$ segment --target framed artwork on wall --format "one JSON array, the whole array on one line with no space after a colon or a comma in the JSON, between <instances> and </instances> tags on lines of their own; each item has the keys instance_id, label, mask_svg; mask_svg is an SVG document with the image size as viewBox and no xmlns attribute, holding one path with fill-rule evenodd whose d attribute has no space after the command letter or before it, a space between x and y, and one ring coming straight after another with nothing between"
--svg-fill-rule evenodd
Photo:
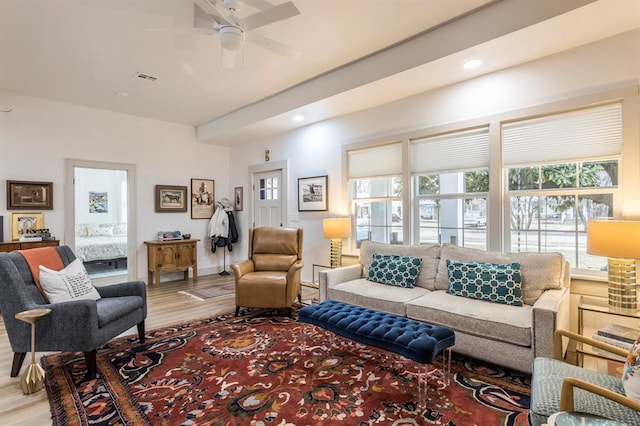
<instances>
[{"instance_id":1,"label":"framed artwork on wall","mask_svg":"<svg viewBox=\"0 0 640 426\"><path fill-rule=\"evenodd\" d=\"M237 211L242 211L243 209L243 187L235 187L234 192L234 209Z\"/></svg>"},{"instance_id":2,"label":"framed artwork on wall","mask_svg":"<svg viewBox=\"0 0 640 426\"><path fill-rule=\"evenodd\" d=\"M298 211L328 211L328 175L321 176L302 178L298 178Z\"/></svg>"},{"instance_id":3,"label":"framed artwork on wall","mask_svg":"<svg viewBox=\"0 0 640 426\"><path fill-rule=\"evenodd\" d=\"M155 185L155 212L187 212L187 186Z\"/></svg>"},{"instance_id":4,"label":"framed artwork on wall","mask_svg":"<svg viewBox=\"0 0 640 426\"><path fill-rule=\"evenodd\" d=\"M97 192L89 191L89 213L108 213L108 192Z\"/></svg>"},{"instance_id":5,"label":"framed artwork on wall","mask_svg":"<svg viewBox=\"0 0 640 426\"><path fill-rule=\"evenodd\" d=\"M213 216L215 204L214 187L215 181L211 179L199 179L191 178L191 219L209 219Z\"/></svg>"},{"instance_id":6,"label":"framed artwork on wall","mask_svg":"<svg viewBox=\"0 0 640 426\"><path fill-rule=\"evenodd\" d=\"M23 213L11 213L10 222L11 220L11 240L19 240L24 235L31 231L44 228L44 213L33 213L25 212Z\"/></svg>"},{"instance_id":7,"label":"framed artwork on wall","mask_svg":"<svg viewBox=\"0 0 640 426\"><path fill-rule=\"evenodd\" d=\"M53 209L53 196L52 192L53 186L52 182L15 181L11 180L7 180L7 209L10 210L16 209L21 210L49 210Z\"/></svg>"}]
</instances>

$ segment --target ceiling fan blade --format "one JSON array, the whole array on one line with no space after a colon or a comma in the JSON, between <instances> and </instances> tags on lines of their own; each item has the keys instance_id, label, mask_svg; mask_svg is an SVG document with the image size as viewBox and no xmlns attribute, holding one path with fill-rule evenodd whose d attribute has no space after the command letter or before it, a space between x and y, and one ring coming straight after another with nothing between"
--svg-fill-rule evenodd
<instances>
[{"instance_id":1,"label":"ceiling fan blade","mask_svg":"<svg viewBox=\"0 0 640 426\"><path fill-rule=\"evenodd\" d=\"M193 23L195 28L210 26L213 20L212 15L208 13L200 7L198 3L194 3L194 16Z\"/></svg>"},{"instance_id":2,"label":"ceiling fan blade","mask_svg":"<svg viewBox=\"0 0 640 426\"><path fill-rule=\"evenodd\" d=\"M292 17L300 14L299 10L296 7L291 1L288 2L254 14L238 20L238 24L246 31L252 30L274 22Z\"/></svg>"},{"instance_id":3,"label":"ceiling fan blade","mask_svg":"<svg viewBox=\"0 0 640 426\"><path fill-rule=\"evenodd\" d=\"M300 56L301 52L295 49L280 43L261 35L254 32L246 32L245 35L246 40L258 46L268 50L286 57L292 58L296 58Z\"/></svg>"},{"instance_id":4,"label":"ceiling fan blade","mask_svg":"<svg viewBox=\"0 0 640 426\"><path fill-rule=\"evenodd\" d=\"M194 0L194 26L198 27L210 25L212 19L220 25L228 25L233 24L225 17L225 13L217 7L215 0ZM205 24L202 23L204 19Z\"/></svg>"}]
</instances>

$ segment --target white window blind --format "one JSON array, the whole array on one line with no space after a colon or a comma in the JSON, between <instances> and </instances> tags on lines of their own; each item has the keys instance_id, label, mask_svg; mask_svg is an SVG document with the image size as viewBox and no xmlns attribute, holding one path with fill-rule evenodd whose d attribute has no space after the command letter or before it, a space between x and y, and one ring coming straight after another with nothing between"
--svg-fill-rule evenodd
<instances>
[{"instance_id":1,"label":"white window blind","mask_svg":"<svg viewBox=\"0 0 640 426\"><path fill-rule=\"evenodd\" d=\"M361 149L348 151L348 179L368 178L394 176L402 174L402 146L400 142L396 143Z\"/></svg>"},{"instance_id":2,"label":"white window blind","mask_svg":"<svg viewBox=\"0 0 640 426\"><path fill-rule=\"evenodd\" d=\"M481 128L472 130L425 138L411 141L411 170L412 174L423 173L453 172L489 166L489 137L488 128Z\"/></svg>"},{"instance_id":3,"label":"white window blind","mask_svg":"<svg viewBox=\"0 0 640 426\"><path fill-rule=\"evenodd\" d=\"M502 125L503 161L505 166L511 166L529 164L537 164L569 161L581 158L594 158L620 155L622 147L622 107L620 103L616 103L564 113Z\"/></svg>"}]
</instances>

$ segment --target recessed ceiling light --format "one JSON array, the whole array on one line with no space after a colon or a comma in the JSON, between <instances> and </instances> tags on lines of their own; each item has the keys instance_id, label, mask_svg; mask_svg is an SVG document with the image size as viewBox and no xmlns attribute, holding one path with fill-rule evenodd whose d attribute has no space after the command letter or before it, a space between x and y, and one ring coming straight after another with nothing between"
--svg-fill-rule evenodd
<instances>
[{"instance_id":1,"label":"recessed ceiling light","mask_svg":"<svg viewBox=\"0 0 640 426\"><path fill-rule=\"evenodd\" d=\"M305 118L304 115L300 114L297 114L292 117L293 121L299 122L304 121Z\"/></svg>"},{"instance_id":2,"label":"recessed ceiling light","mask_svg":"<svg viewBox=\"0 0 640 426\"><path fill-rule=\"evenodd\" d=\"M473 59L471 60L466 60L468 61L464 62L463 67L466 69L473 69L477 68L482 65L482 61L478 59Z\"/></svg>"}]
</instances>

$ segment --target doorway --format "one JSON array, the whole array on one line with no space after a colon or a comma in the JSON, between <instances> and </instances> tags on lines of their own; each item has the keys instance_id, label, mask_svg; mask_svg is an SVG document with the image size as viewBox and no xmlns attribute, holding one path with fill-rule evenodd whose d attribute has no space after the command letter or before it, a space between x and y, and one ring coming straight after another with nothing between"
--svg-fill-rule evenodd
<instances>
[{"instance_id":1,"label":"doorway","mask_svg":"<svg viewBox=\"0 0 640 426\"><path fill-rule=\"evenodd\" d=\"M135 279L136 268L135 231L135 197L133 193L135 186L135 165L76 160L67 160L66 208L68 213L65 218L65 241L83 263L93 282L99 284L107 284Z\"/></svg>"},{"instance_id":2,"label":"doorway","mask_svg":"<svg viewBox=\"0 0 640 426\"><path fill-rule=\"evenodd\" d=\"M250 179L252 184L251 211L252 217L251 221L253 229L261 226L280 227L286 226L287 222L285 205L287 207L288 191L287 185L288 179L288 161L284 160L257 166L250 167Z\"/></svg>"}]
</instances>

